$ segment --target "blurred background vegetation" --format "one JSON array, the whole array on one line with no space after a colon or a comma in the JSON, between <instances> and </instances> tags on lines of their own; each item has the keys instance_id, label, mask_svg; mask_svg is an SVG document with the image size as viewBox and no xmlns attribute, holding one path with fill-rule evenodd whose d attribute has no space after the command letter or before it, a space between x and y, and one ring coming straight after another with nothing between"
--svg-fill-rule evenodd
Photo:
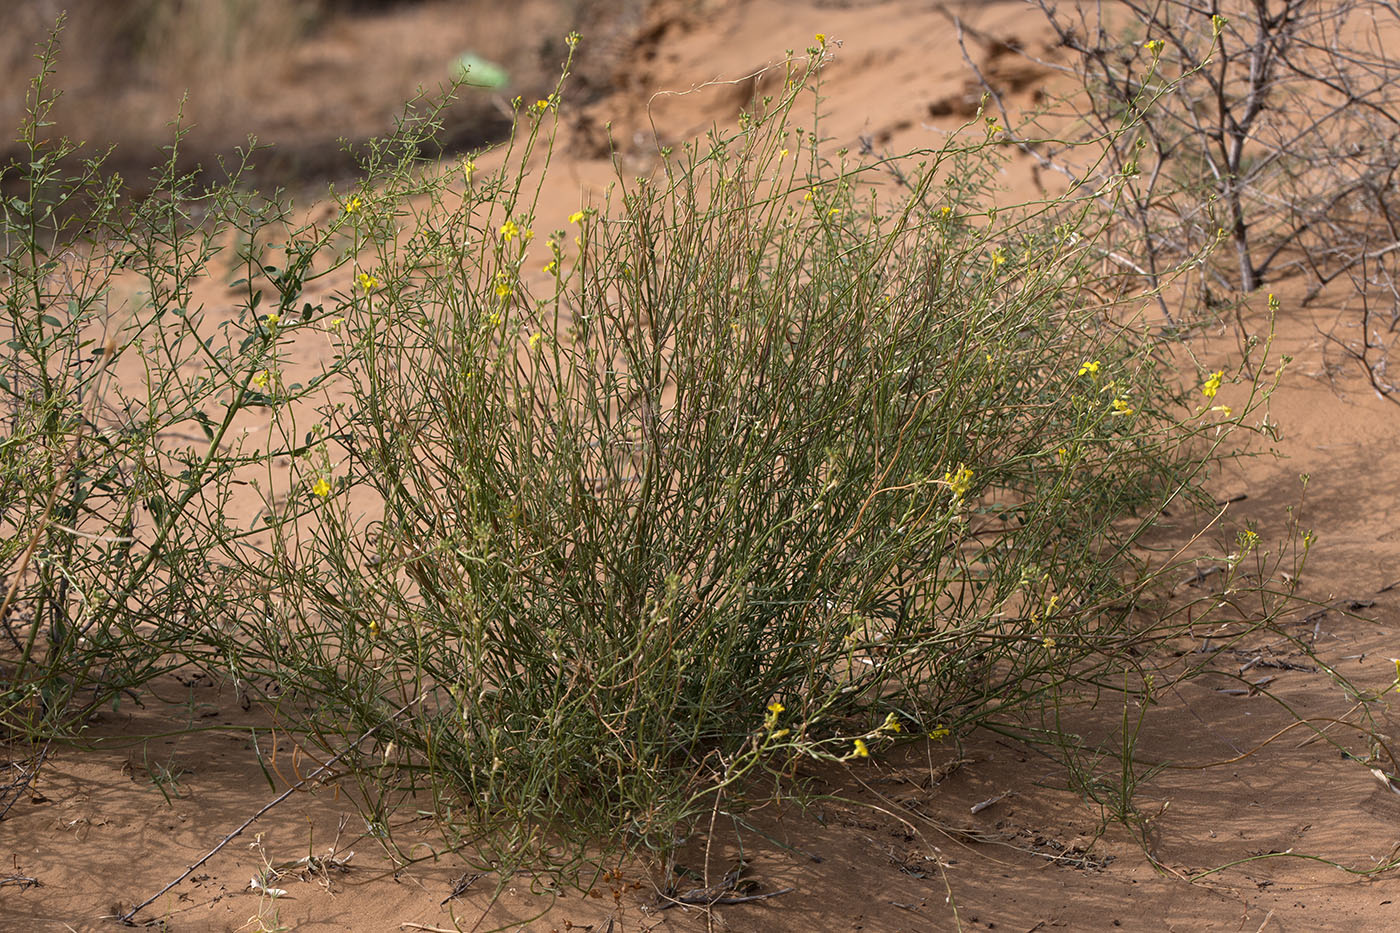
<instances>
[{"instance_id":1,"label":"blurred background vegetation","mask_svg":"<svg viewBox=\"0 0 1400 933\"><path fill-rule=\"evenodd\" d=\"M66 15L56 84L65 89L49 133L84 141L94 148L118 147L107 162L138 187L173 136L169 123L183 105L183 120L194 127L183 145L182 167L211 169L252 137L272 148L255 159L257 183L293 187L354 176L356 164L343 145L390 133L405 102L422 89L432 96L452 80L454 60L468 52L504 67L511 80L500 89L464 88L449 113L442 144L449 150L472 148L509 131L509 98L534 95L552 86L564 55L562 37L575 28L589 39L580 51L571 99L581 102L608 89L612 70L644 18L646 0L437 0L102 0L17 0L9 5L0 47L5 91L0 97L0 124L12 129L0 144L0 163L20 156L12 135L23 115L27 89L36 69L35 51L62 15Z\"/></svg>"}]
</instances>

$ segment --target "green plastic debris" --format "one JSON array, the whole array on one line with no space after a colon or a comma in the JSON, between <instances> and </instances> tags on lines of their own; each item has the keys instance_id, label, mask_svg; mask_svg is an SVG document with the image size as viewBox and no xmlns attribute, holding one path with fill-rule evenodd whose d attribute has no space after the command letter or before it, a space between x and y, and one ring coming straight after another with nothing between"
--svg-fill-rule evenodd
<instances>
[{"instance_id":1,"label":"green plastic debris","mask_svg":"<svg viewBox=\"0 0 1400 933\"><path fill-rule=\"evenodd\" d=\"M458 56L452 63L451 72L453 78L461 81L467 86L490 88L501 88L509 82L509 77L504 68L471 52L467 52Z\"/></svg>"}]
</instances>

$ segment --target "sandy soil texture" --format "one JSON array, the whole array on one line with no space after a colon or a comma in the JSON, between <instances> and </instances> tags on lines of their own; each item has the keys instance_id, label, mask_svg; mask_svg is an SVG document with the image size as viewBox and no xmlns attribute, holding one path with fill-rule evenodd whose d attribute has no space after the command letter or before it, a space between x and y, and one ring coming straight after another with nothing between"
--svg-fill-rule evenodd
<instances>
[{"instance_id":1,"label":"sandy soil texture","mask_svg":"<svg viewBox=\"0 0 1400 933\"><path fill-rule=\"evenodd\" d=\"M396 869L337 786L308 782L140 914L170 930L398 931L504 928L601 933L710 929L744 931L1098 930L1377 931L1400 929L1400 877L1351 875L1320 859L1368 870L1400 846L1400 793L1359 762L1289 726L1296 719L1276 701L1226 680L1199 679L1163 697L1139 740L1142 761L1173 763L1140 786L1136 805L1151 817L1146 847L1089 807L1045 754L987 733L962 746L910 744L850 770L807 773L832 800L806 809L771 807L703 849L682 848L679 862L712 882L741 864L747 893L709 910L662 906L645 866L636 865L599 879L587 893L553 889L545 877L515 876L493 904L492 883L454 853ZM684 140L735 117L766 78L753 76L821 31L831 37L833 60L825 72L826 130L836 146L917 147L975 112L981 92L954 38L953 16L964 21L968 53L1009 101L1029 105L1054 75L1010 49L1057 54L1045 25L1015 0L939 4L917 0L702 0L609 12L636 20L612 24L581 101L566 105L566 133L539 211L564 216L611 177L606 124L626 164L645 171L656 143ZM113 915L155 893L317 765L293 748L268 746L268 718L226 686L186 674L157 683L158 702L124 706L93 724L94 749L55 748L39 777L0 825L0 931L115 930ZM1280 534L1310 475L1300 521L1319 535L1303 587L1323 607L1290 623L1324 661L1363 687L1383 686L1395 678L1400 599L1400 406L1375 395L1327 336L1354 338L1336 307L1297 304L1299 284L1281 283L1278 348L1295 356L1271 405L1282 432L1277 454L1238 461L1211 482L1232 519L1255 521L1262 537ZM240 114L257 114L272 135L306 133L306 147L383 129L394 102L471 41L460 32L466 7L492 41L540 50L538 37L553 31L544 4L406 4L334 18L266 75L249 75L233 94ZM1307 717L1342 717L1354 703L1311 660L1264 636L1220 663ZM1193 347L1201 360L1225 362L1238 352L1235 332L1224 329ZM1031 160L1018 156L1005 179L1011 193L1035 191ZM430 851L441 839L407 807L395 818ZM1109 729L1114 712L1069 710L1077 730ZM384 89L348 80L364 60L382 62ZM250 877L278 865L282 897L250 889ZM413 50L404 59L368 54L373 43ZM306 174L326 167L297 155L282 163ZM1243 320L1263 328L1263 302Z\"/></svg>"}]
</instances>

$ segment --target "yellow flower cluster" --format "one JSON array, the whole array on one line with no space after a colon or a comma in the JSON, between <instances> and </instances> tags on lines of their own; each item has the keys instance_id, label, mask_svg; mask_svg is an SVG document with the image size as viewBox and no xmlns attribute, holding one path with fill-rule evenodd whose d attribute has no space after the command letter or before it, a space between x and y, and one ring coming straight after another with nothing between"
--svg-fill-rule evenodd
<instances>
[{"instance_id":1,"label":"yellow flower cluster","mask_svg":"<svg viewBox=\"0 0 1400 933\"><path fill-rule=\"evenodd\" d=\"M777 724L780 714L785 711L785 707L780 701L773 701L767 707L767 714L764 721L764 730L770 732L773 738L778 739L785 737L790 733L790 729L776 729Z\"/></svg>"},{"instance_id":2,"label":"yellow flower cluster","mask_svg":"<svg viewBox=\"0 0 1400 933\"><path fill-rule=\"evenodd\" d=\"M353 196L346 204L344 208L345 213L350 214L358 212L363 206L363 200L358 196Z\"/></svg>"},{"instance_id":3,"label":"yellow flower cluster","mask_svg":"<svg viewBox=\"0 0 1400 933\"><path fill-rule=\"evenodd\" d=\"M319 497L324 498L328 497L332 491L332 487L325 477L319 477L311 488L312 493Z\"/></svg>"},{"instance_id":4,"label":"yellow flower cluster","mask_svg":"<svg viewBox=\"0 0 1400 933\"><path fill-rule=\"evenodd\" d=\"M1099 360L1085 361L1078 370L1078 375L1081 376L1088 374L1096 376L1099 371L1101 364Z\"/></svg>"},{"instance_id":5,"label":"yellow flower cluster","mask_svg":"<svg viewBox=\"0 0 1400 933\"><path fill-rule=\"evenodd\" d=\"M1209 376L1203 385L1202 390L1204 396L1208 399L1214 399L1222 383L1223 377L1223 370L1218 370Z\"/></svg>"},{"instance_id":6,"label":"yellow flower cluster","mask_svg":"<svg viewBox=\"0 0 1400 933\"><path fill-rule=\"evenodd\" d=\"M960 463L956 471L945 472L943 482L948 486L956 500L964 499L969 490L974 473L971 469Z\"/></svg>"},{"instance_id":7,"label":"yellow flower cluster","mask_svg":"<svg viewBox=\"0 0 1400 933\"><path fill-rule=\"evenodd\" d=\"M372 291L380 285L379 279L367 273L362 272L357 275L357 281L361 288L367 293Z\"/></svg>"}]
</instances>

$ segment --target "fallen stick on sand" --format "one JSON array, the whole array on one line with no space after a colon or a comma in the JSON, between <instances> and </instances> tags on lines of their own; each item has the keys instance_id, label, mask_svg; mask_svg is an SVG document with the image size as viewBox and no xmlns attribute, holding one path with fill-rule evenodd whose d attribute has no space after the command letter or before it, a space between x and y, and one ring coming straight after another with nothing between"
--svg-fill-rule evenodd
<instances>
[{"instance_id":1,"label":"fallen stick on sand","mask_svg":"<svg viewBox=\"0 0 1400 933\"><path fill-rule=\"evenodd\" d=\"M204 855L185 870L182 874L153 895L117 918L122 924L134 926L133 918L140 911L187 878L259 818L302 787L316 779L338 761L384 725L394 720L419 700L415 698L397 710L390 716L361 735L359 739L332 757L310 774L298 781L251 816Z\"/></svg>"}]
</instances>

